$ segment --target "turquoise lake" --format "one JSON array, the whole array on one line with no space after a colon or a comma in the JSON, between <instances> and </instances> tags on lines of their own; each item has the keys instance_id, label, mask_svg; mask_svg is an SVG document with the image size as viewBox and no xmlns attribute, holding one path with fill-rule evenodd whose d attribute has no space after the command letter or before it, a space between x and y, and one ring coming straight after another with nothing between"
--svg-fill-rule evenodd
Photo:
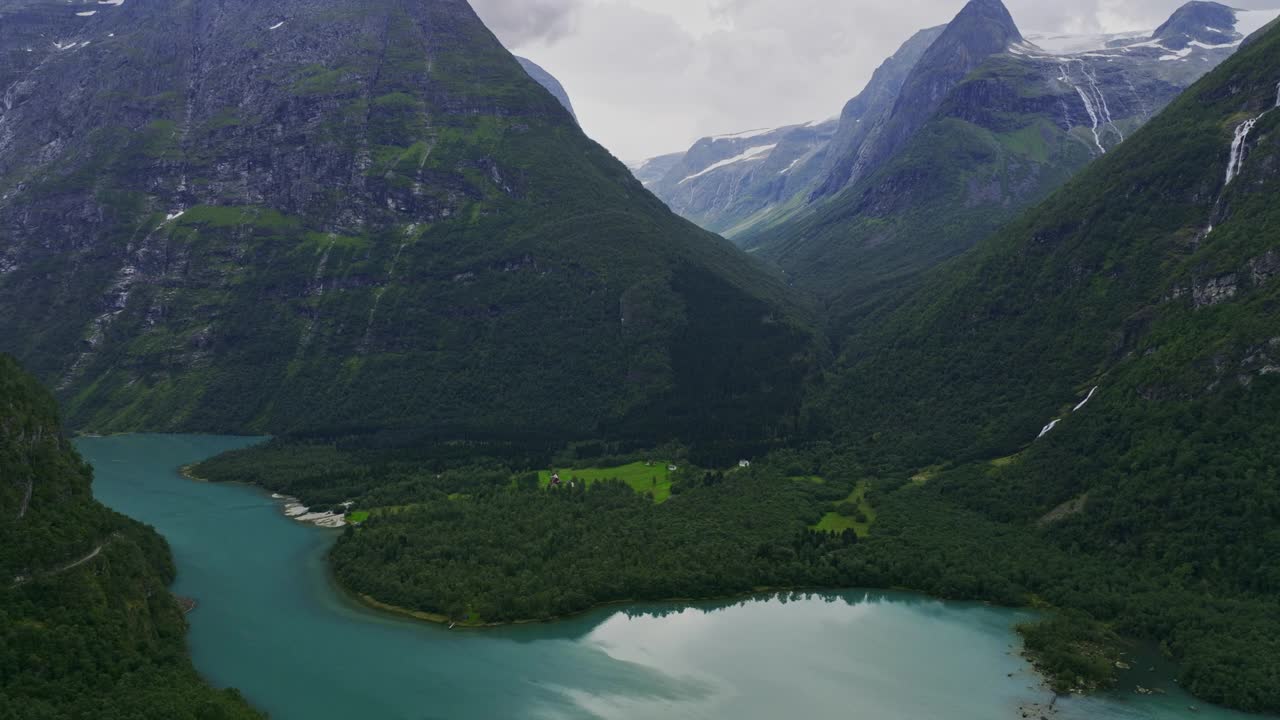
<instances>
[{"instance_id":1,"label":"turquoise lake","mask_svg":"<svg viewBox=\"0 0 1280 720\"><path fill-rule=\"evenodd\" d=\"M1030 616L1023 612L883 592L791 593L734 602L602 609L568 621L487 631L456 631L373 612L349 601L329 580L324 557L338 532L302 525L283 516L279 502L256 488L193 482L178 475L178 467L254 442L243 438L153 435L79 439L76 446L96 470L95 493L104 504L157 528L171 543L179 571L174 592L200 601L190 618L190 646L197 669L214 685L236 687L275 720L493 720L523 718L627 720L829 718L880 720L993 720L1021 718L1023 707L1051 701L1019 654L1013 625ZM1164 672L1139 668L1130 682L1163 689L1169 694L1146 697L1127 691L1093 698L1060 700L1052 717L1068 720L1239 720L1252 717L1208 707L1180 692Z\"/></svg>"}]
</instances>

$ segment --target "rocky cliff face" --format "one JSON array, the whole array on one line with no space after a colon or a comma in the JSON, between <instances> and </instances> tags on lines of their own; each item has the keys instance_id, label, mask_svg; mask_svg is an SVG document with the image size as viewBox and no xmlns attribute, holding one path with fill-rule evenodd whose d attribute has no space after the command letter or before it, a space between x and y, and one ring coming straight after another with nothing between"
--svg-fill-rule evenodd
<instances>
[{"instance_id":1,"label":"rocky cliff face","mask_svg":"<svg viewBox=\"0 0 1280 720\"><path fill-rule=\"evenodd\" d=\"M664 427L723 414L745 434L774 424L781 403L757 415L760 383L782 392L802 375L807 339L779 284L723 242L673 216L602 149L587 139L555 99L530 79L462 0L341 2L337 0L195 3L144 0L88 5L33 1L0 10L0 55L23 62L5 64L0 124L0 341L57 388L80 427L338 432L402 429L406 432L588 434L610 427ZM700 390L688 385L719 363L736 367ZM698 329L710 325L722 332L721 344L701 350Z\"/></svg>"},{"instance_id":2,"label":"rocky cliff face","mask_svg":"<svg viewBox=\"0 0 1280 720\"><path fill-rule=\"evenodd\" d=\"M841 114L840 126L828 152L817 185L807 200L810 202L837 192L848 184L853 174L859 151L869 136L893 111L902 87L925 54L946 30L946 25L918 32L893 56L877 69L866 89L846 105Z\"/></svg>"}]
</instances>

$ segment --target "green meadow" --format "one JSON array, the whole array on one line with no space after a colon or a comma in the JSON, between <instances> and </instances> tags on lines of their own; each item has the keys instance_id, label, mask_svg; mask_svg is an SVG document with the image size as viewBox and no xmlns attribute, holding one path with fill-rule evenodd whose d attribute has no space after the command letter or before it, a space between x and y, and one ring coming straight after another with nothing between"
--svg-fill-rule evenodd
<instances>
[{"instance_id":1,"label":"green meadow","mask_svg":"<svg viewBox=\"0 0 1280 720\"><path fill-rule=\"evenodd\" d=\"M819 522L811 527L815 530L836 533L852 530L860 537L865 537L876 520L876 510L866 501L867 483L859 483L846 499L836 504L835 509L824 516Z\"/></svg>"},{"instance_id":2,"label":"green meadow","mask_svg":"<svg viewBox=\"0 0 1280 720\"><path fill-rule=\"evenodd\" d=\"M562 483L566 485L571 482L580 482L587 485L604 480L620 480L626 483L639 493L651 495L656 503L663 503L670 497L672 481L668 463L654 463L650 466L642 461L622 466L609 468L564 468L555 470L560 476ZM553 470L539 471L539 483L541 487L549 487Z\"/></svg>"}]
</instances>

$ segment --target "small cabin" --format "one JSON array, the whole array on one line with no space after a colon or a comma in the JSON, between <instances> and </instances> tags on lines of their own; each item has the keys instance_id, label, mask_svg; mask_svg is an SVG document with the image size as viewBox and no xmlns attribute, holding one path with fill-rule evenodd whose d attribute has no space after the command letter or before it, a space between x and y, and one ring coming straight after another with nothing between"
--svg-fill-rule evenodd
<instances>
[{"instance_id":1,"label":"small cabin","mask_svg":"<svg viewBox=\"0 0 1280 720\"><path fill-rule=\"evenodd\" d=\"M739 461L738 466L739 468L746 469L751 467L751 461L744 459Z\"/></svg>"}]
</instances>

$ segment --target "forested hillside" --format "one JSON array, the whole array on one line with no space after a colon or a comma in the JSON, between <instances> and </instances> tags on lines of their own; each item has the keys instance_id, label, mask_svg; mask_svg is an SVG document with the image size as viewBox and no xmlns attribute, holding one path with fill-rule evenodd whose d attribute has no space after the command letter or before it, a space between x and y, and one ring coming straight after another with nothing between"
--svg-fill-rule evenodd
<instances>
[{"instance_id":1,"label":"forested hillside","mask_svg":"<svg viewBox=\"0 0 1280 720\"><path fill-rule=\"evenodd\" d=\"M815 433L837 433L880 470L939 467L920 476L929 482L901 489L894 507L914 525L966 523L966 514L1040 538L1084 564L1105 563L1105 576L1076 582L1076 570L1057 576L1042 593L1060 604L1087 609L1132 634L1156 638L1185 665L1184 683L1202 696L1255 710L1280 708L1273 678L1280 669L1274 608L1280 588L1271 558L1280 550L1280 509L1275 460L1280 448L1280 208L1274 201L1280 188L1280 31L1270 30L1181 97L1166 112L1043 204L973 253L930 277L926 287L897 306L863 319L809 414Z\"/></svg>"},{"instance_id":2,"label":"forested hillside","mask_svg":"<svg viewBox=\"0 0 1280 720\"><path fill-rule=\"evenodd\" d=\"M806 311L789 300L781 280L722 240L674 216L601 147L588 139L558 101L530 78L462 0L341 2L337 0L199 3L135 0L77 14L63 2L33 1L0 12L0 54L21 61L0 77L14 86L0 110L0 220L7 232L0 254L0 349L11 351L56 391L76 428L333 434L382 432L437 437L701 436L715 442L786 435L817 348Z\"/></svg>"},{"instance_id":3,"label":"forested hillside","mask_svg":"<svg viewBox=\"0 0 1280 720\"><path fill-rule=\"evenodd\" d=\"M94 502L90 489L91 473L62 434L53 400L10 357L0 355L0 718L7 720L213 720L259 718L234 691L215 691L203 684L186 657L184 613L167 589L174 572L167 545L155 532Z\"/></svg>"}]
</instances>

